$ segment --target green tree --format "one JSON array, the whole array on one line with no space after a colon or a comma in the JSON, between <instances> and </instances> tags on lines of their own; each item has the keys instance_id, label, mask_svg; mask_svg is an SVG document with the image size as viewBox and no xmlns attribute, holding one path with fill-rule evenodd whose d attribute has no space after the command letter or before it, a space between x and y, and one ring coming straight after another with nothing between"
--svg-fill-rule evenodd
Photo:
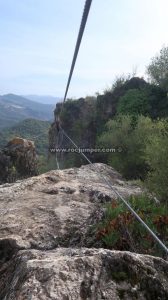
<instances>
[{"instance_id":1,"label":"green tree","mask_svg":"<svg viewBox=\"0 0 168 300\"><path fill-rule=\"evenodd\" d=\"M168 119L157 120L153 121L149 117L141 116L137 117L136 124L131 115L120 115L114 119L109 121L106 125L106 130L98 139L98 146L108 148L115 148L116 152L105 154L108 163L115 168L127 179L140 179L144 181L144 184L152 194L157 196L162 201L168 203L168 126ZM122 148L121 153L116 150Z\"/></svg>"},{"instance_id":2,"label":"green tree","mask_svg":"<svg viewBox=\"0 0 168 300\"><path fill-rule=\"evenodd\" d=\"M106 126L106 131L99 137L98 141L98 145L102 147L111 148L115 148L117 152L108 154L108 161L110 165L118 170L125 178L130 179L135 179L139 178L144 179L147 173L148 169L148 164L146 163L145 152L145 148L147 141L148 137L153 129L153 124L151 119L147 117L141 116L138 117L137 123L136 127L135 127L133 118L129 115L121 115L116 118L108 122ZM122 151L118 151L121 147Z\"/></svg>"},{"instance_id":3,"label":"green tree","mask_svg":"<svg viewBox=\"0 0 168 300\"><path fill-rule=\"evenodd\" d=\"M151 62L147 68L147 73L152 83L156 84L165 89L168 91L168 47L166 47L164 46L160 51L159 55L156 55L156 56L152 58Z\"/></svg>"},{"instance_id":4,"label":"green tree","mask_svg":"<svg viewBox=\"0 0 168 300\"><path fill-rule=\"evenodd\" d=\"M162 89L158 86L149 84L146 84L146 86L140 89L131 89L126 92L124 96L120 97L119 102L117 106L117 112L123 114L128 114L136 116L139 115L149 116L153 119L155 119L159 117L163 117L168 116L168 99L166 91Z\"/></svg>"},{"instance_id":5,"label":"green tree","mask_svg":"<svg viewBox=\"0 0 168 300\"><path fill-rule=\"evenodd\" d=\"M149 111L150 108L149 105L147 93L145 89L141 90L135 89L131 89L127 91L124 96L120 97L119 102L117 108L117 113L125 114L138 115L138 114L147 115Z\"/></svg>"},{"instance_id":6,"label":"green tree","mask_svg":"<svg viewBox=\"0 0 168 300\"><path fill-rule=\"evenodd\" d=\"M168 146L168 120L157 121L157 131L153 132L149 137L149 141L146 146L145 152L146 160L150 168L146 181L146 184L150 191L156 194L159 199L163 201L168 203L168 150L167 152Z\"/></svg>"}]
</instances>

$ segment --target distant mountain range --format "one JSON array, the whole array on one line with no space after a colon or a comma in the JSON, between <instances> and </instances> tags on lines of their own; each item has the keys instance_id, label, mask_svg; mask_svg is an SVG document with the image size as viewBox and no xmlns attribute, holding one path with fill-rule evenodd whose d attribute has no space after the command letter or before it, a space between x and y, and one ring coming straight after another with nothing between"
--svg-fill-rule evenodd
<instances>
[{"instance_id":1,"label":"distant mountain range","mask_svg":"<svg viewBox=\"0 0 168 300\"><path fill-rule=\"evenodd\" d=\"M58 97L48 96L32 95L25 95L27 96L22 96L30 100L41 103L46 104L51 104L55 106L57 102L61 101L61 98Z\"/></svg>"},{"instance_id":2,"label":"distant mountain range","mask_svg":"<svg viewBox=\"0 0 168 300\"><path fill-rule=\"evenodd\" d=\"M31 118L39 120L48 121L54 120L53 119L53 115L54 117L53 111L55 107L55 105L51 104L46 104L35 101L30 100L24 97L12 94L8 94L6 95L0 96L0 130L6 127L10 127L21 121L25 119Z\"/></svg>"}]
</instances>

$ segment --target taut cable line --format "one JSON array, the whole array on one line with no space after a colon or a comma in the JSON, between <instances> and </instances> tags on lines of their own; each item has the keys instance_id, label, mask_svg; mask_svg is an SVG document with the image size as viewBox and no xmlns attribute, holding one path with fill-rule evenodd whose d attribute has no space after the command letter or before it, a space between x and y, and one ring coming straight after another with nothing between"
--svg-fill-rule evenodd
<instances>
[{"instance_id":1,"label":"taut cable line","mask_svg":"<svg viewBox=\"0 0 168 300\"><path fill-rule=\"evenodd\" d=\"M73 58L69 75L68 80L64 97L63 102L63 104L66 100L67 95L68 91L72 76L74 69L78 54L81 42L85 28L87 21L88 16L90 9L92 1L93 0L86 0L84 8L84 10L80 27L76 44Z\"/></svg>"}]
</instances>

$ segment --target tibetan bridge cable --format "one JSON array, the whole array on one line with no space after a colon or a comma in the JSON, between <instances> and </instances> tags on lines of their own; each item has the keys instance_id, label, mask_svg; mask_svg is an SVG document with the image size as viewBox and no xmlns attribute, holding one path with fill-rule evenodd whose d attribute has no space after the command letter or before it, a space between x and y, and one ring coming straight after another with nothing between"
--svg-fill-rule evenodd
<instances>
[{"instance_id":1,"label":"tibetan bridge cable","mask_svg":"<svg viewBox=\"0 0 168 300\"><path fill-rule=\"evenodd\" d=\"M86 0L85 4L82 18L80 27L76 44L73 58L70 71L66 88L65 93L63 100L63 104L66 100L66 99L70 84L72 76L74 69L78 54L79 50L83 35L87 21L91 5L92 1L93 0Z\"/></svg>"},{"instance_id":2,"label":"tibetan bridge cable","mask_svg":"<svg viewBox=\"0 0 168 300\"><path fill-rule=\"evenodd\" d=\"M74 53L69 75L66 88L65 93L62 104L61 109L59 113L59 115L62 111L64 103L66 100L67 95L72 77L75 65L79 51L79 50L83 35L86 25L90 9L92 2L92 0L86 0L85 3L84 9L81 22L77 39ZM57 169L60 169L57 152L55 154ZM60 124L59 123L60 119L58 115L56 118L57 125L59 129ZM59 141L59 133L58 135L56 144L56 148L57 148Z\"/></svg>"}]
</instances>

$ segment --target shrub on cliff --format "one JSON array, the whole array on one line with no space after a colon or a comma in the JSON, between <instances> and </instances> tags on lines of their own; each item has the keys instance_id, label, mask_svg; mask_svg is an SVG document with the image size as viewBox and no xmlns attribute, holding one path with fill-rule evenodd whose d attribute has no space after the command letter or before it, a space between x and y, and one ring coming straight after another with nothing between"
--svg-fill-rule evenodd
<instances>
[{"instance_id":1,"label":"shrub on cliff","mask_svg":"<svg viewBox=\"0 0 168 300\"><path fill-rule=\"evenodd\" d=\"M106 247L110 249L133 251L134 252L143 253L153 255L163 255L163 251L154 240L148 232L135 218L128 210L124 204L119 201L113 201L112 203L107 205L105 217L103 221L97 226L97 240L101 239ZM140 195L142 196L130 197L129 202L134 209L151 229L168 245L168 239L167 241L168 231L168 217L166 211L166 204L161 204L159 205L155 203L153 199L151 199L145 195Z\"/></svg>"}]
</instances>

